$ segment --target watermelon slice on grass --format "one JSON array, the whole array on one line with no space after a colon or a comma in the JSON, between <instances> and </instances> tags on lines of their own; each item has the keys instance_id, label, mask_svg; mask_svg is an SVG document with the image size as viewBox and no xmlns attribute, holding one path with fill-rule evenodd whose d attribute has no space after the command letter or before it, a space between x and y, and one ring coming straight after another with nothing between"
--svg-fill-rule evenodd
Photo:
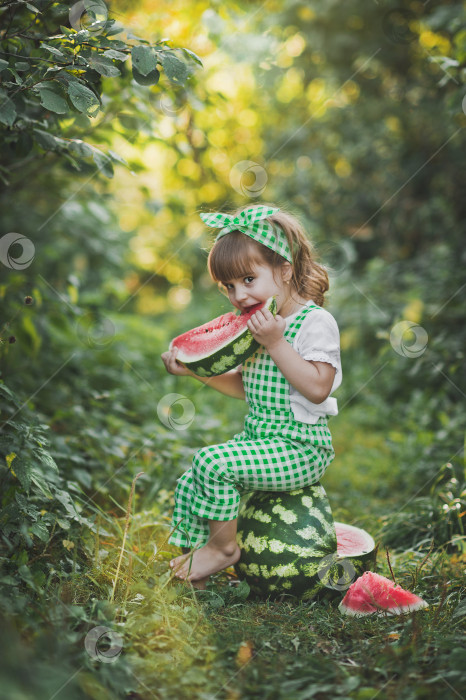
<instances>
[{"instance_id":1,"label":"watermelon slice on grass","mask_svg":"<svg viewBox=\"0 0 466 700\"><path fill-rule=\"evenodd\" d=\"M405 590L385 577L367 570L366 572L351 585L339 606L340 611L344 614L356 616L364 616L376 613L399 614L410 612L428 607L427 603L421 598L410 592Z\"/></svg>"},{"instance_id":2,"label":"watermelon slice on grass","mask_svg":"<svg viewBox=\"0 0 466 700\"><path fill-rule=\"evenodd\" d=\"M259 344L254 338L247 326L248 321L259 309L266 308L275 315L277 306L275 297L271 296L265 303L260 303L250 307L248 311L237 315L233 312L229 312L218 317L209 322L184 333L171 341L169 349L178 348L177 360L198 376L207 377L220 375L242 364L259 348Z\"/></svg>"}]
</instances>

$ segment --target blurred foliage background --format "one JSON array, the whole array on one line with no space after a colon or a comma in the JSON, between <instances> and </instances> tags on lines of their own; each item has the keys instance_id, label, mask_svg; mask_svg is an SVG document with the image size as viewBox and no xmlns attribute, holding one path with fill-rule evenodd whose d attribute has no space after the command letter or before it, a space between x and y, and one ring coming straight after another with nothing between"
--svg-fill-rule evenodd
<instances>
[{"instance_id":1,"label":"blurred foliage background","mask_svg":"<svg viewBox=\"0 0 466 700\"><path fill-rule=\"evenodd\" d=\"M393 548L437 546L464 555L464 383L465 311L464 183L466 33L461 2L331 1L203 2L64 2L3 2L0 11L0 163L1 433L3 608L17 613L86 571L94 551L99 519L121 518L132 478L142 469L135 496L136 507L168 518L175 481L199 445L223 441L241 429L246 407L189 380L166 375L160 356L173 336L230 309L206 273L206 258L212 239L197 215L203 210L225 210L251 202L270 202L294 212L304 223L323 263L328 264L331 284L326 305L340 326L344 382L337 394L341 414L331 422L337 456L324 481L336 514L366 527ZM178 393L194 404L195 420L185 425L165 396Z\"/></svg>"}]
</instances>

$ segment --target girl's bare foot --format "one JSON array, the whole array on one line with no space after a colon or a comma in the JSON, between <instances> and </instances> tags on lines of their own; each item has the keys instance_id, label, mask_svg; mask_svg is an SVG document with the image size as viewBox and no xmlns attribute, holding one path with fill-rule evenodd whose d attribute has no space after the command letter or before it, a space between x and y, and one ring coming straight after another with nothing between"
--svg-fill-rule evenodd
<instances>
[{"instance_id":1,"label":"girl's bare foot","mask_svg":"<svg viewBox=\"0 0 466 700\"><path fill-rule=\"evenodd\" d=\"M199 582L204 581L205 588L205 582L209 576L230 566L237 562L240 557L240 550L236 542L229 547L220 549L208 543L201 548L195 551L194 554L184 554L170 561L170 566L178 578ZM191 569L189 563L192 555Z\"/></svg>"}]
</instances>

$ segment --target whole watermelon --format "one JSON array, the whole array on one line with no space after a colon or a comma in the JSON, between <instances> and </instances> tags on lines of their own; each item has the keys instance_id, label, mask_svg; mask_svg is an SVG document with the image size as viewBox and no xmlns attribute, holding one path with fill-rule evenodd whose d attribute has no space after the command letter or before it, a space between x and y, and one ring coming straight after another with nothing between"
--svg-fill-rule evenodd
<instances>
[{"instance_id":1,"label":"whole watermelon","mask_svg":"<svg viewBox=\"0 0 466 700\"><path fill-rule=\"evenodd\" d=\"M286 593L304 600L311 599L323 590L344 592L355 579L373 563L375 554L375 542L365 531L338 523L339 537L352 539L350 546L347 541L339 552L335 525L328 499L322 484L317 484L286 492L274 492L254 491L243 497L238 517L237 541L241 551L241 556L235 567L238 577L247 581L254 596L276 598ZM351 556L343 555L344 551L351 552Z\"/></svg>"}]
</instances>

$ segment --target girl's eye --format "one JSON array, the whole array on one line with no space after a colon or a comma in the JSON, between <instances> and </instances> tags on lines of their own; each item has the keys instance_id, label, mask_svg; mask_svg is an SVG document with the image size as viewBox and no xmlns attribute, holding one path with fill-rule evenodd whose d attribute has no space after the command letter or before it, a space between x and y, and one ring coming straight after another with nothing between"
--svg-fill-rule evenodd
<instances>
[{"instance_id":1,"label":"girl's eye","mask_svg":"<svg viewBox=\"0 0 466 700\"><path fill-rule=\"evenodd\" d=\"M244 278L244 281L247 283L254 281L254 277L250 276ZM229 283L223 283L223 286L228 290L232 289L233 287L233 285Z\"/></svg>"}]
</instances>

